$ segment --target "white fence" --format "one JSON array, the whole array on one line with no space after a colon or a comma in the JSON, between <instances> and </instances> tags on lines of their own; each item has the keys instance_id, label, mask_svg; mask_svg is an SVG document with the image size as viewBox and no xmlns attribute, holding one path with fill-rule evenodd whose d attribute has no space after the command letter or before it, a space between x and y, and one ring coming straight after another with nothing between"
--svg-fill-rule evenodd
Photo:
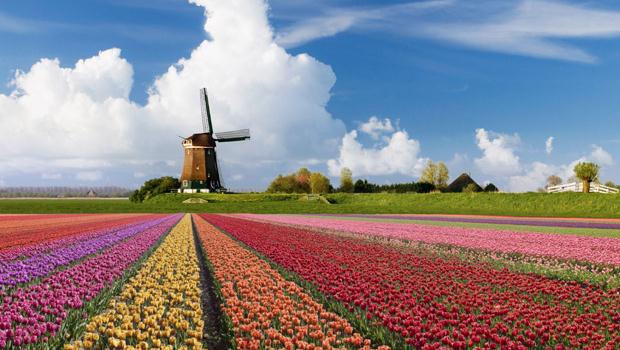
<instances>
[{"instance_id":1,"label":"white fence","mask_svg":"<svg viewBox=\"0 0 620 350\"><path fill-rule=\"evenodd\" d=\"M572 183L563 184L555 186L551 186L547 187L547 193L572 192L583 192L583 182L570 182ZM590 183L590 193L619 193L619 189L607 186L597 183Z\"/></svg>"}]
</instances>

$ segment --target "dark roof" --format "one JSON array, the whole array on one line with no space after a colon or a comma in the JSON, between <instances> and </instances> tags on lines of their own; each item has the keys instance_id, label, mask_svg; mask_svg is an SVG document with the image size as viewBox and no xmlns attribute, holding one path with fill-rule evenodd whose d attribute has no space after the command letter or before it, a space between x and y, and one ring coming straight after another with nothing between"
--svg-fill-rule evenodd
<instances>
[{"instance_id":1,"label":"dark roof","mask_svg":"<svg viewBox=\"0 0 620 350\"><path fill-rule=\"evenodd\" d=\"M468 186L470 184L474 184L476 187L478 192L483 190L468 174L464 173L458 177L446 188L446 192L462 192L464 188Z\"/></svg>"},{"instance_id":2,"label":"dark roof","mask_svg":"<svg viewBox=\"0 0 620 350\"><path fill-rule=\"evenodd\" d=\"M485 186L484 191L487 192L498 192L499 190L493 183L489 183L489 184Z\"/></svg>"},{"instance_id":3,"label":"dark roof","mask_svg":"<svg viewBox=\"0 0 620 350\"><path fill-rule=\"evenodd\" d=\"M194 134L191 136L186 138L186 140L188 139L192 141L192 145L195 146L210 147L214 147L215 143L210 133L196 133L198 134Z\"/></svg>"}]
</instances>

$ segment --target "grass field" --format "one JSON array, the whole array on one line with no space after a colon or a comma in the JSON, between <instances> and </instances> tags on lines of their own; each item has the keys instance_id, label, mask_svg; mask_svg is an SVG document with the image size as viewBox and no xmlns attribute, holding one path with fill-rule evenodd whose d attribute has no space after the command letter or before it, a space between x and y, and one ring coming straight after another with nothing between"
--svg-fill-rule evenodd
<instances>
[{"instance_id":1,"label":"grass field","mask_svg":"<svg viewBox=\"0 0 620 350\"><path fill-rule=\"evenodd\" d=\"M620 218L620 195L568 193L555 194L535 193L511 194L506 193L404 194L346 194L338 193L324 196L331 204L314 201L304 201L302 195L268 194L196 194L192 195L170 194L162 195L136 205L126 200L68 199L0 199L0 213L106 213L129 212L177 212L270 213L394 213L445 214L469 214L523 216ZM208 203L183 204L183 200L192 197L204 198Z\"/></svg>"}]
</instances>

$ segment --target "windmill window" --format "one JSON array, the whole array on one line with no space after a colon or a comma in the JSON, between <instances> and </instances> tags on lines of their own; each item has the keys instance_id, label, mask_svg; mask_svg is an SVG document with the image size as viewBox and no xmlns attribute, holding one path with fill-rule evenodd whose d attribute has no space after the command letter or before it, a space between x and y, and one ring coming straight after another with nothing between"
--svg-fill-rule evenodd
<instances>
[{"instance_id":1,"label":"windmill window","mask_svg":"<svg viewBox=\"0 0 620 350\"><path fill-rule=\"evenodd\" d=\"M187 186L188 185L188 181L187 180L183 180L183 186Z\"/></svg>"}]
</instances>

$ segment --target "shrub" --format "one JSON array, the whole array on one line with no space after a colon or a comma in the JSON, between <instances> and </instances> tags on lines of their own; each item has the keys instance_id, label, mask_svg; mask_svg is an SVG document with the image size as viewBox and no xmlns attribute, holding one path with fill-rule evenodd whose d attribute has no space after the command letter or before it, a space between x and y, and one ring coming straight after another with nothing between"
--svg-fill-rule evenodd
<instances>
[{"instance_id":1,"label":"shrub","mask_svg":"<svg viewBox=\"0 0 620 350\"><path fill-rule=\"evenodd\" d=\"M475 184L471 183L464 187L462 192L466 193L470 193L479 192L480 190L479 186Z\"/></svg>"},{"instance_id":2,"label":"shrub","mask_svg":"<svg viewBox=\"0 0 620 350\"><path fill-rule=\"evenodd\" d=\"M136 190L130 195L129 199L133 202L142 202L147 199L151 198L159 194L170 192L172 190L180 188L180 183L178 179L170 176L163 177L147 180L140 189Z\"/></svg>"}]
</instances>

